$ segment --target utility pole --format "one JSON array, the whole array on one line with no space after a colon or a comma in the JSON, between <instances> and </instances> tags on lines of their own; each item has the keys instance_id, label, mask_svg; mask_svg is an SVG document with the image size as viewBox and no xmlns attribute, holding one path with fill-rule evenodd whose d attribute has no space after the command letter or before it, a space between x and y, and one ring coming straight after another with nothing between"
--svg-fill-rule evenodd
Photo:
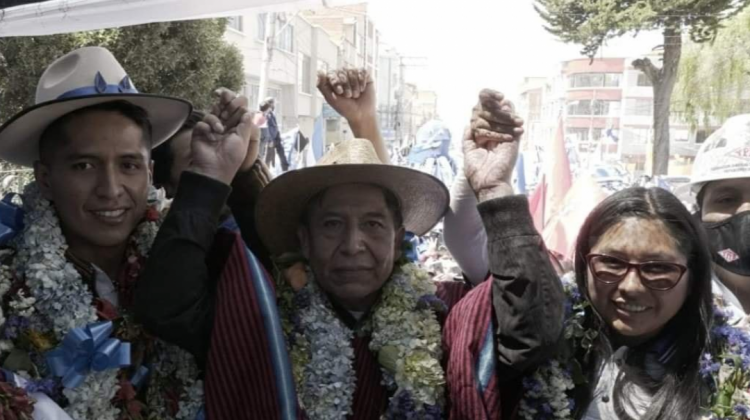
<instances>
[{"instance_id":1,"label":"utility pole","mask_svg":"<svg viewBox=\"0 0 750 420\"><path fill-rule=\"evenodd\" d=\"M404 126L407 122L407 114L411 114L411 106L407 107L406 96L407 88L406 90L405 73L406 67L423 67L427 65L423 62L427 59L425 57L399 56L399 89L397 94L396 115L396 120L398 121L396 135L397 138L402 147L404 146L405 135L411 135L411 124L405 130ZM416 62L407 64L405 60L415 60ZM409 123L411 123L411 117L409 118Z\"/></svg>"},{"instance_id":2,"label":"utility pole","mask_svg":"<svg viewBox=\"0 0 750 420\"><path fill-rule=\"evenodd\" d=\"M258 100L258 108L261 102L267 97L268 83L274 48L276 32L275 28L276 24L276 13L267 13L265 23L264 46L262 53L262 60Z\"/></svg>"}]
</instances>

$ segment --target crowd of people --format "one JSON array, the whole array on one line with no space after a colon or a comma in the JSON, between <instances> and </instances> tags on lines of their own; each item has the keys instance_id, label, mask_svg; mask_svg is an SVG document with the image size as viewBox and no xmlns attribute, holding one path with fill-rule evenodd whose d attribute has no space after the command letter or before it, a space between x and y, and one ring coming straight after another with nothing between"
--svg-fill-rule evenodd
<instances>
[{"instance_id":1,"label":"crowd of people","mask_svg":"<svg viewBox=\"0 0 750 420\"><path fill-rule=\"evenodd\" d=\"M531 419L749 419L750 411L750 247L750 125L708 140L695 188L700 212L692 215L674 195L659 188L630 188L613 194L595 208L580 231L572 269L558 263L534 228L526 196L514 194L511 179L524 129L509 100L494 90L481 91L463 137L463 166L451 194L442 182L426 173L392 164L377 124L373 81L366 70L342 69L318 75L318 87L328 104L348 121L355 138L338 144L311 167L288 171L274 179L265 164L269 151L279 146L272 100L256 111L243 96L219 88L211 110L195 110L185 100L140 92L108 50L91 46L71 52L51 63L39 81L35 103L0 126L0 159L34 169L35 179L18 199L0 202L0 310L0 419ZM463 278L437 282L415 250L416 239L443 222L446 245L457 261Z\"/></svg>"}]
</instances>

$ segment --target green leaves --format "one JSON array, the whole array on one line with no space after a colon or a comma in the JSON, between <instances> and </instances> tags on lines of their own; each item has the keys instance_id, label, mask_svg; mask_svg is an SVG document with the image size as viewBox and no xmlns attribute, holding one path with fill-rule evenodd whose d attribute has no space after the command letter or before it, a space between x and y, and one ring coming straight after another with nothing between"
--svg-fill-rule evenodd
<instances>
[{"instance_id":1,"label":"green leaves","mask_svg":"<svg viewBox=\"0 0 750 420\"><path fill-rule=\"evenodd\" d=\"M695 42L704 42L714 39L723 21L738 13L747 6L749 0L536 0L535 8L547 24L546 29L565 42L581 44L583 47L582 54L592 57L607 40L631 33L636 33L643 30L655 30L669 27L688 30Z\"/></svg>"},{"instance_id":2,"label":"green leaves","mask_svg":"<svg viewBox=\"0 0 750 420\"><path fill-rule=\"evenodd\" d=\"M190 100L199 110L210 107L212 91L219 87L239 90L244 84L244 74L241 55L237 48L223 41L226 19L213 19L193 21L160 23L96 31L38 37L0 38L0 122L4 121L25 107L33 104L36 85L45 68L57 58L74 49L86 46L102 46L111 50L129 74L137 88L142 92L174 96Z\"/></svg>"},{"instance_id":3,"label":"green leaves","mask_svg":"<svg viewBox=\"0 0 750 420\"><path fill-rule=\"evenodd\" d=\"M750 112L750 102L744 93L750 80L750 11L745 11L723 23L724 27L711 43L694 43L687 45L681 62L678 81L673 102L675 108L682 112L682 116L695 127L702 125L709 126L709 117L713 117L718 121L723 121L734 115Z\"/></svg>"}]
</instances>

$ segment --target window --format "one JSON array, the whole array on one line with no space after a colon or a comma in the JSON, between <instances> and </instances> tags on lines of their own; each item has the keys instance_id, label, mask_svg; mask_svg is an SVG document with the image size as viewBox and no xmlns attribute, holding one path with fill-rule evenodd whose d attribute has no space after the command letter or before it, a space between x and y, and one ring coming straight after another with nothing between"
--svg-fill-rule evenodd
<instances>
[{"instance_id":1,"label":"window","mask_svg":"<svg viewBox=\"0 0 750 420\"><path fill-rule=\"evenodd\" d=\"M240 32L243 32L243 17L241 16L233 16L228 18L227 19L227 27Z\"/></svg>"},{"instance_id":2,"label":"window","mask_svg":"<svg viewBox=\"0 0 750 420\"><path fill-rule=\"evenodd\" d=\"M572 88L608 87L620 87L621 74L617 73L582 73L569 76L569 87Z\"/></svg>"},{"instance_id":3,"label":"window","mask_svg":"<svg viewBox=\"0 0 750 420\"><path fill-rule=\"evenodd\" d=\"M299 88L301 93L311 94L311 80L312 74L311 61L310 57L302 53L298 53L298 82Z\"/></svg>"},{"instance_id":4,"label":"window","mask_svg":"<svg viewBox=\"0 0 750 420\"><path fill-rule=\"evenodd\" d=\"M577 127L575 128L568 128L566 131L567 140L572 141L574 144L577 143L592 141L597 142L602 138L603 128L583 128Z\"/></svg>"},{"instance_id":5,"label":"window","mask_svg":"<svg viewBox=\"0 0 750 420\"><path fill-rule=\"evenodd\" d=\"M276 26L276 31L274 43L276 48L289 52L294 52L294 27L289 23L281 19L277 19ZM265 41L266 21L267 13L262 13L258 15L258 30L256 36L258 40Z\"/></svg>"},{"instance_id":6,"label":"window","mask_svg":"<svg viewBox=\"0 0 750 420\"><path fill-rule=\"evenodd\" d=\"M652 86L652 84L650 80L645 73L640 72L638 75L637 80L637 86L642 87L648 87Z\"/></svg>"},{"instance_id":7,"label":"window","mask_svg":"<svg viewBox=\"0 0 750 420\"><path fill-rule=\"evenodd\" d=\"M626 109L625 110L626 115L633 116L652 116L653 112L653 100L649 98L630 98L626 100L625 105Z\"/></svg>"},{"instance_id":8,"label":"window","mask_svg":"<svg viewBox=\"0 0 750 420\"><path fill-rule=\"evenodd\" d=\"M605 87L619 87L620 85L621 75L619 74L606 74L605 79Z\"/></svg>"},{"instance_id":9,"label":"window","mask_svg":"<svg viewBox=\"0 0 750 420\"><path fill-rule=\"evenodd\" d=\"M285 25L281 33L277 33L276 46L278 49L289 52L294 52L294 27L290 24L283 22L279 22L280 24Z\"/></svg>"},{"instance_id":10,"label":"window","mask_svg":"<svg viewBox=\"0 0 750 420\"><path fill-rule=\"evenodd\" d=\"M568 115L573 116L614 116L619 113L620 105L620 101L588 100L581 100L577 101L572 101L568 102Z\"/></svg>"},{"instance_id":11,"label":"window","mask_svg":"<svg viewBox=\"0 0 750 420\"><path fill-rule=\"evenodd\" d=\"M651 133L651 128L634 128L628 127L623 129L623 142L627 144L644 144L648 143Z\"/></svg>"},{"instance_id":12,"label":"window","mask_svg":"<svg viewBox=\"0 0 750 420\"><path fill-rule=\"evenodd\" d=\"M267 13L261 13L257 15L257 26L258 30L256 36L258 40L263 41L265 40L266 22L267 17Z\"/></svg>"}]
</instances>

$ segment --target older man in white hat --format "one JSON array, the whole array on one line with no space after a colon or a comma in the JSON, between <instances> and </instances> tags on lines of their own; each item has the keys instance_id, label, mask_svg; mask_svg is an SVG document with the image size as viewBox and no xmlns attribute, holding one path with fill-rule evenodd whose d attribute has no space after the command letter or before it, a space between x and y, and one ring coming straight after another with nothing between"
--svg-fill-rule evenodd
<instances>
[{"instance_id":1,"label":"older man in white hat","mask_svg":"<svg viewBox=\"0 0 750 420\"><path fill-rule=\"evenodd\" d=\"M35 105L19 113L0 128L0 158L16 164L34 168L35 182L26 188L21 209L6 201L2 207L5 252L0 277L3 306L3 341L0 347L5 382L12 386L3 386L3 412L15 414L16 418L55 419L177 418L195 418L203 404L203 385L192 357L146 334L131 316L134 289L156 233L164 206L151 186L151 149L171 136L181 127L191 110L191 104L181 99L139 93L122 67L107 49L93 47L76 50L51 63L38 83ZM231 137L240 148L231 160L217 164L209 158L196 162L196 169L220 177L227 170L234 175L245 156L252 126L240 103L224 96L217 107L219 113L226 111L232 115L223 121L212 115L203 122L195 143L210 143L214 138Z\"/></svg>"},{"instance_id":2,"label":"older man in white hat","mask_svg":"<svg viewBox=\"0 0 750 420\"><path fill-rule=\"evenodd\" d=\"M282 276L275 286L251 276L250 286L214 280L212 264L193 274L176 264L151 265L139 294L152 303L139 308L145 324L156 333L201 354L208 352L207 375L208 413L211 418L256 419L343 419L417 418L494 419L511 417L518 401L520 375L548 352L561 333L562 289L531 221L526 198L511 195L510 178L517 153L522 122L510 114L510 106L499 93L484 91L474 115L494 122L469 133L465 139L466 171L481 202L479 209L490 237L489 252L494 278L472 290L464 283L448 282L436 283L414 263L404 258L403 241L406 230L422 236L441 219L448 206L448 190L437 178L411 169L383 164L371 141L359 139L343 142L313 167L289 172L272 181L262 192L255 211L260 236L281 265L303 261L303 281L286 282ZM209 238L197 243L190 232L170 212L151 252L188 261L204 261L211 255ZM374 98L371 81L349 75L321 88L328 101L345 109L359 98ZM204 210L192 210L208 222L213 205L206 203ZM224 265L224 271L243 271ZM185 293L171 293L179 285ZM173 206L180 206L179 191ZM245 313L228 309L245 307ZM217 183L211 189L227 188Z\"/></svg>"}]
</instances>

